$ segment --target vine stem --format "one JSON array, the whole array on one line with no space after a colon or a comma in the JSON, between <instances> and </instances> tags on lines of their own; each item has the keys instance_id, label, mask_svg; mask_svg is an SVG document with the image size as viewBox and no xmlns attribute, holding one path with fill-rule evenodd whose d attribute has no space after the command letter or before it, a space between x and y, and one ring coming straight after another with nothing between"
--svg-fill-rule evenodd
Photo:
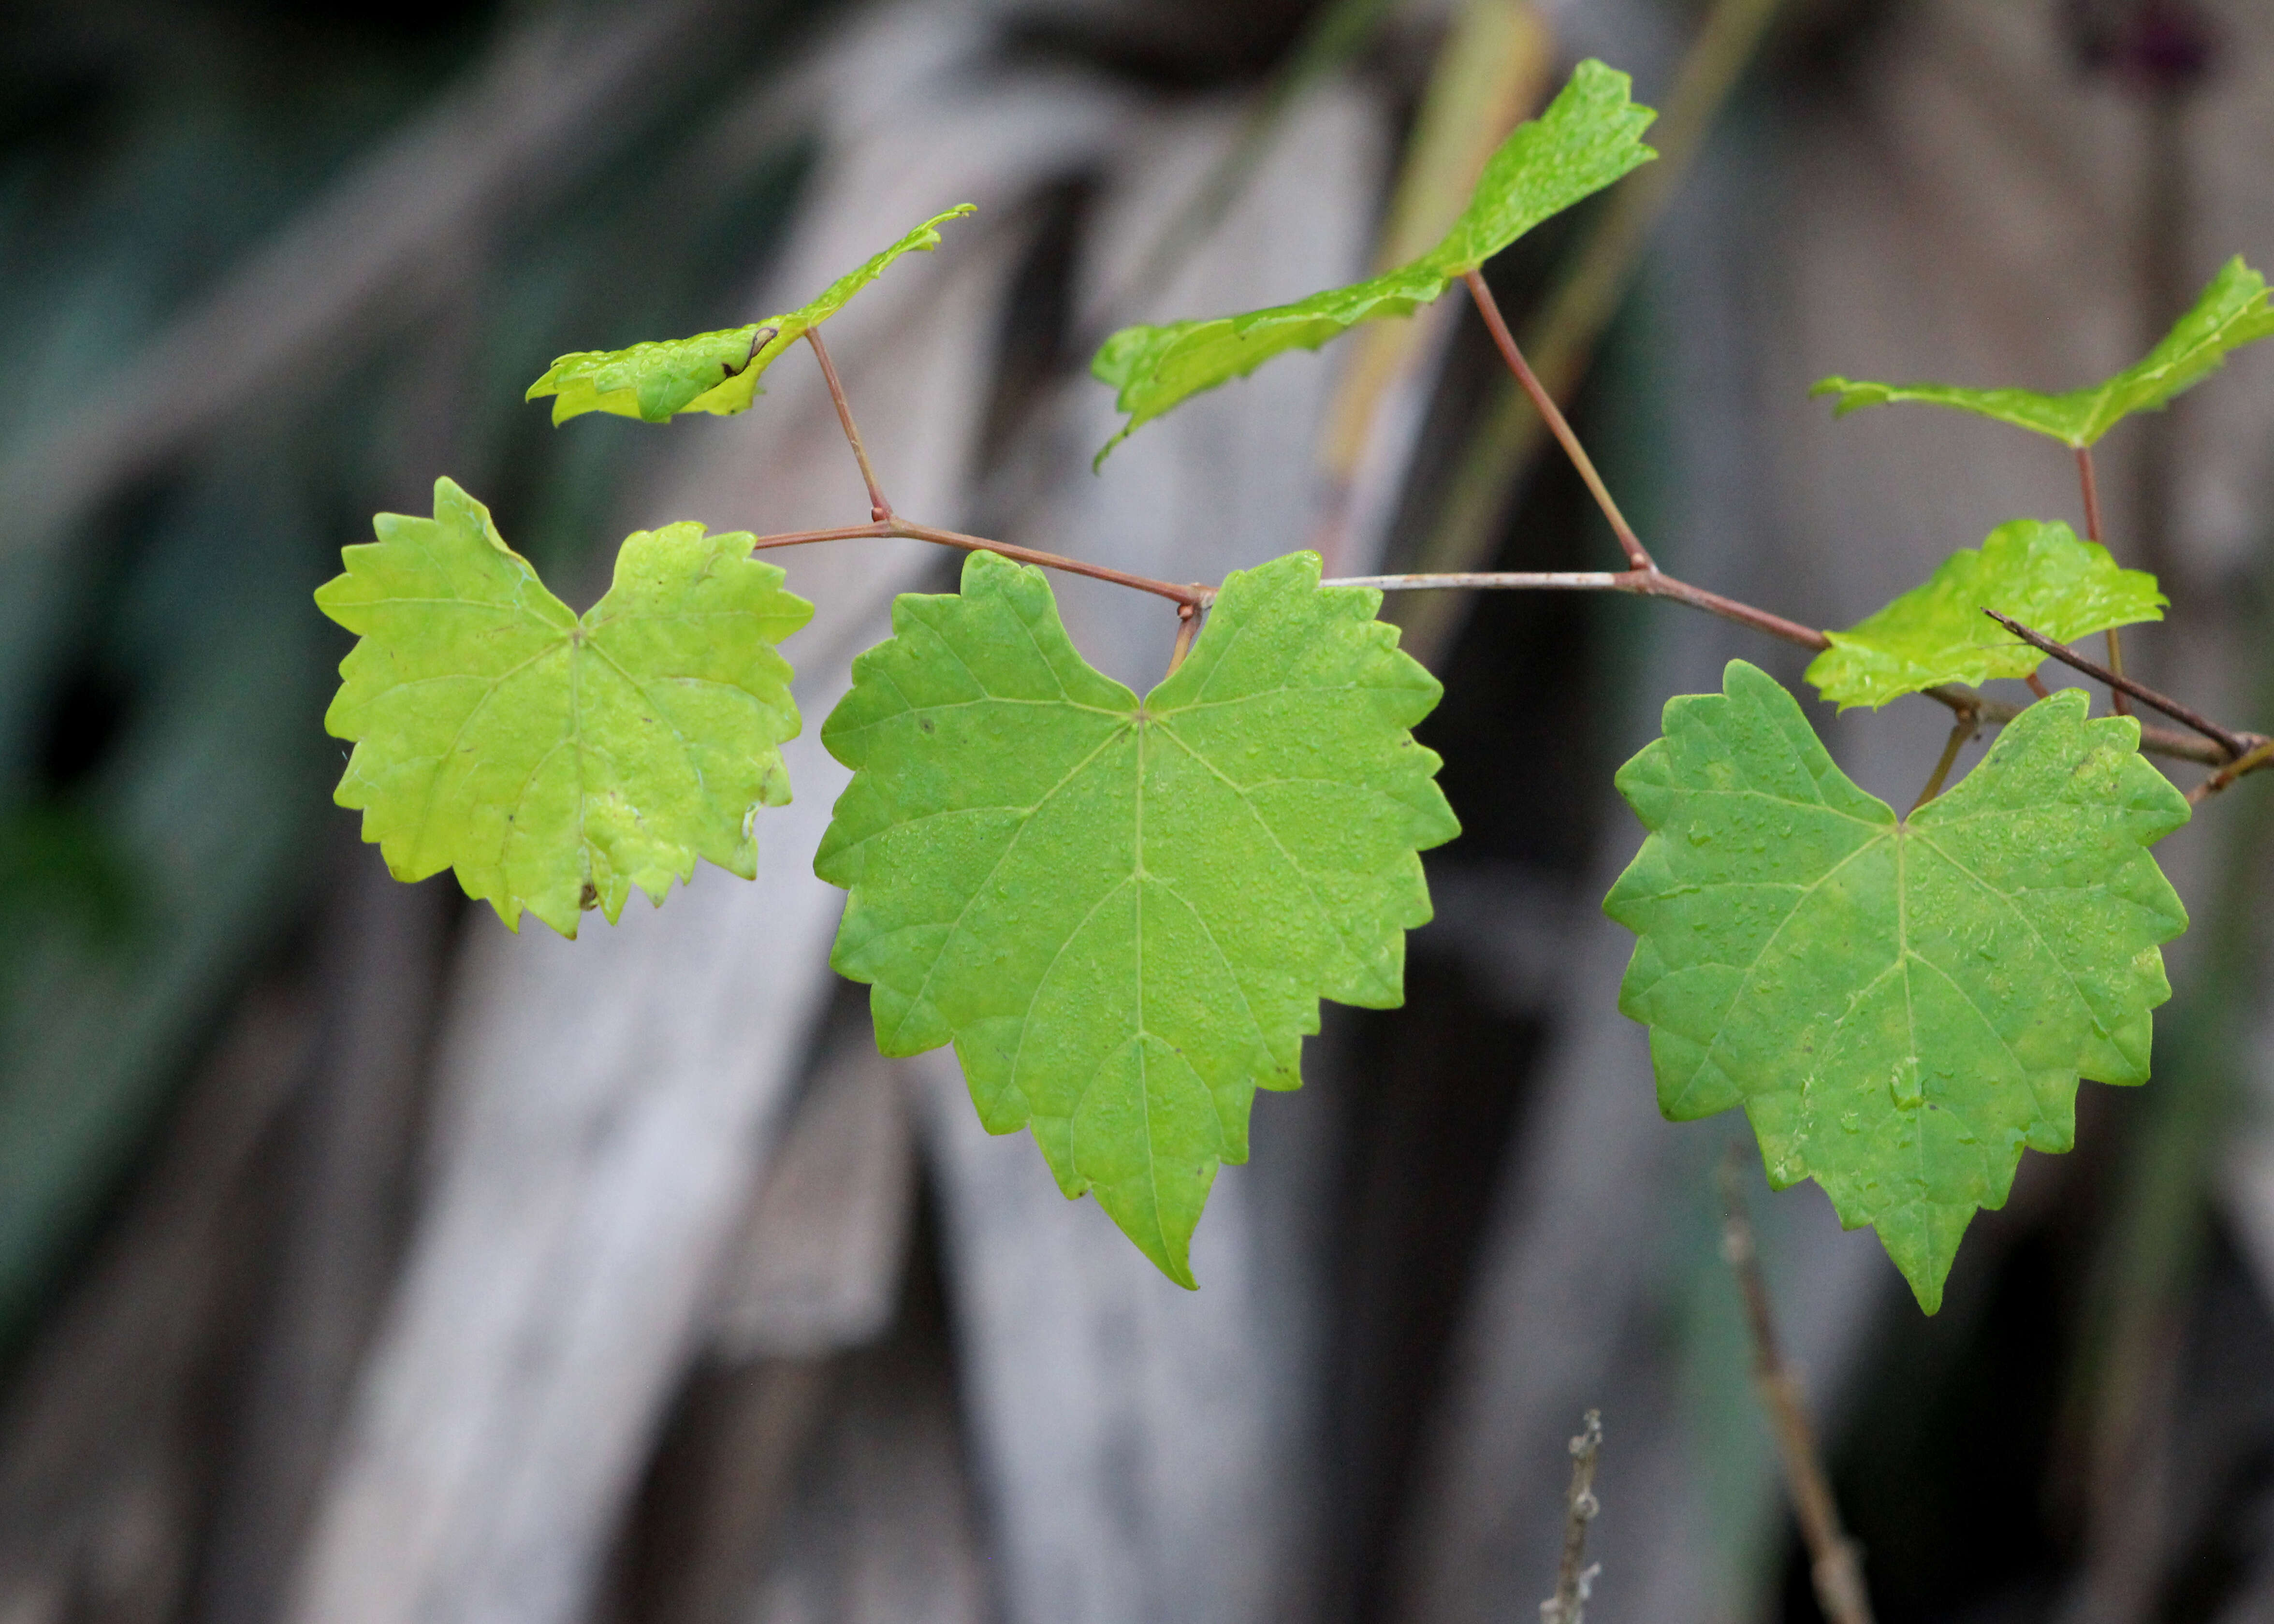
<instances>
[{"instance_id":1,"label":"vine stem","mask_svg":"<svg viewBox=\"0 0 2274 1624\"><path fill-rule=\"evenodd\" d=\"M1324 586L1361 586L1386 591L1451 589L1611 590L1679 601L1810 650L1819 652L1831 645L1825 633L1690 583L1665 573L1653 563L1623 572L1476 572L1345 577L1321 582Z\"/></svg>"},{"instance_id":2,"label":"vine stem","mask_svg":"<svg viewBox=\"0 0 2274 1624\"><path fill-rule=\"evenodd\" d=\"M1825 634L1678 580L1662 571L1630 572L1466 572L1339 577L1322 581L1322 586L1359 586L1386 591L1441 590L1615 590L1683 603L1764 631L1801 647L1819 651L1829 644ZM1961 684L1943 684L1919 691L1962 718L2002 726L2020 715L2022 708L1989 697ZM2218 768L2233 760L2222 748L2163 727L2142 726L2140 747L2142 752Z\"/></svg>"},{"instance_id":3,"label":"vine stem","mask_svg":"<svg viewBox=\"0 0 2274 1624\"><path fill-rule=\"evenodd\" d=\"M1632 572L1656 572L1656 565L1619 508L1585 450L1551 396L1526 362L1480 270L1465 272L1464 281L1505 363L1572 463L1609 523Z\"/></svg>"},{"instance_id":4,"label":"vine stem","mask_svg":"<svg viewBox=\"0 0 2274 1624\"><path fill-rule=\"evenodd\" d=\"M1585 1547L1587 1528L1600 1508L1592 1488L1603 1434L1599 1410L1585 1411L1581 1432L1569 1440L1568 1449L1573 1463L1567 1495L1567 1516L1555 1594L1539 1607L1543 1624L1584 1624L1584 1609L1600 1565L1585 1565Z\"/></svg>"},{"instance_id":5,"label":"vine stem","mask_svg":"<svg viewBox=\"0 0 2274 1624\"><path fill-rule=\"evenodd\" d=\"M1560 410L1540 392L1533 398L1563 447L1586 478L1634 567L1623 572L1478 572L1352 577L1327 580L1322 586L1366 586L1382 590L1446 589L1526 590L1609 590L1683 603L1817 652L1830 645L1826 633L1679 580L1659 569L1619 511ZM839 540L895 538L921 540L968 552L987 551L1020 561L1150 593L1179 605L1181 620L1170 669L1180 664L1217 589L1208 584L1171 583L1022 546L912 523L892 512L857 431L841 381L818 334L807 331L839 417L871 497L870 523L764 535L754 541L752 552ZM2234 771L2216 786L2268 763L2240 750L2203 745L2163 728L2142 728L2142 750ZM2019 710L1954 684L1922 690L1965 720L2004 724ZM1470 286L1510 366L1531 391L1540 391L1480 277L1471 274ZM2059 657L2078 665L2076 658L2055 648ZM2081 668L2105 675L2085 662Z\"/></svg>"},{"instance_id":6,"label":"vine stem","mask_svg":"<svg viewBox=\"0 0 2274 1624\"><path fill-rule=\"evenodd\" d=\"M1216 589L1201 583L1178 583L1148 577L1035 549L920 524L896 515L870 523L760 536L753 544L752 552L833 541L865 538L901 538L921 540L968 552L990 552L1024 563L1092 578L1147 592L1198 610L1206 608L1216 598Z\"/></svg>"},{"instance_id":7,"label":"vine stem","mask_svg":"<svg viewBox=\"0 0 2274 1624\"><path fill-rule=\"evenodd\" d=\"M818 363L841 428L859 467L871 502L870 523L761 536L753 542L752 552L837 540L894 538L922 540L968 552L992 552L1020 562L1096 579L1163 597L1178 604L1184 618L1178 645L1178 658L1188 645L1193 614L1213 602L1216 589L1202 584L1170 583L1022 546L913 523L897 515L885 494L858 431L841 381L817 328L809 327L805 333Z\"/></svg>"},{"instance_id":8,"label":"vine stem","mask_svg":"<svg viewBox=\"0 0 2274 1624\"><path fill-rule=\"evenodd\" d=\"M2049 637L1995 610L1985 608L1983 613L2042 651L2120 692L2125 693L2219 744L2230 760L2238 762L2266 741L2258 736L2236 734L2179 702L2077 655Z\"/></svg>"},{"instance_id":9,"label":"vine stem","mask_svg":"<svg viewBox=\"0 0 2274 1624\"><path fill-rule=\"evenodd\" d=\"M2221 792L2244 774L2274 764L2274 740L2267 740L2231 763L2187 793L2187 798L2191 805L2197 805L2209 796Z\"/></svg>"},{"instance_id":10,"label":"vine stem","mask_svg":"<svg viewBox=\"0 0 2274 1624\"><path fill-rule=\"evenodd\" d=\"M2101 513L2095 469L2090 447L2081 446L2074 447L2089 541L2104 545ZM2105 635L2111 669L2120 676L2124 671L2121 643L2118 628L2108 628ZM2120 689L2111 689L2111 703L2117 714L2130 715L2127 696Z\"/></svg>"},{"instance_id":11,"label":"vine stem","mask_svg":"<svg viewBox=\"0 0 2274 1624\"><path fill-rule=\"evenodd\" d=\"M1621 512L1575 432L1523 356L1480 273L1471 270L1463 278L1507 365L1580 475L1619 541L1630 567L1624 572L1476 573L1352 578L1348 583L1392 590L1459 587L1547 590L1609 590L1681 601L1818 652L1830 646L1826 633L1675 579L1660 569ZM2219 766L2248 752L2225 729L2205 732L2225 752L2207 756L2181 736L2151 728L2142 730L2141 748ZM1942 685L1922 691L1951 709L1962 722L2006 721L2019 713L1956 685ZM2190 710L2182 715L2118 673L2105 673L2048 643L2048 651L2109 681L2112 692L2129 694L2201 731L2202 719ZM2097 540L2098 501L2089 451L2079 447L2079 466L2087 493L2087 526ZM2033 672L2026 680L2040 699L2049 692Z\"/></svg>"},{"instance_id":12,"label":"vine stem","mask_svg":"<svg viewBox=\"0 0 2274 1624\"><path fill-rule=\"evenodd\" d=\"M1740 1286L1752 1348L1754 1380L1771 1421L1796 1515L1811 1556L1813 1587L1821 1609L1831 1624L1873 1624L1873 1616L1862 1575L1860 1546L1846 1535L1806 1411L1799 1379L1784 1360L1776 1335L1772 1306L1740 1183L1743 1146L1733 1141L1717 1174L1725 1212L1721 1252Z\"/></svg>"}]
</instances>

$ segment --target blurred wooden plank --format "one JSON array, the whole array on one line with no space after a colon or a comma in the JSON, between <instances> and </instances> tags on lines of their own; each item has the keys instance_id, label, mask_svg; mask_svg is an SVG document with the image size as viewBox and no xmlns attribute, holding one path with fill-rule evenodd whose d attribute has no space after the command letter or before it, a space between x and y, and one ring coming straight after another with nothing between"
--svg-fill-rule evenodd
<instances>
[{"instance_id":1,"label":"blurred wooden plank","mask_svg":"<svg viewBox=\"0 0 2274 1624\"><path fill-rule=\"evenodd\" d=\"M325 994L315 1063L278 1136L276 1212L260 1259L266 1290L246 1328L247 1355L228 1393L230 1426L222 1439L196 1600L197 1616L214 1620L267 1620L279 1610L364 1351L389 1294L413 1193L416 1136L438 1003L448 902L441 880L417 887L398 884L344 827L332 847L338 887L316 954Z\"/></svg>"},{"instance_id":2,"label":"blurred wooden plank","mask_svg":"<svg viewBox=\"0 0 2274 1624\"><path fill-rule=\"evenodd\" d=\"M193 1081L158 1149L153 1169L13 1373L0 1420L0 1619L10 1624L61 1624L88 1618L111 1624L172 1624L184 1607L209 1490L210 1402L252 1289L259 1213L251 1190L261 1146L304 1072L316 1025L305 998L271 984L249 997Z\"/></svg>"},{"instance_id":3,"label":"blurred wooden plank","mask_svg":"<svg viewBox=\"0 0 2274 1624\"><path fill-rule=\"evenodd\" d=\"M718 1282L711 1356L728 1365L767 1358L812 1358L874 1341L887 1331L900 1295L915 1189L915 1152L898 1068L877 1053L862 999L823 1054L819 1073L808 1086Z\"/></svg>"},{"instance_id":4,"label":"blurred wooden plank","mask_svg":"<svg viewBox=\"0 0 2274 1624\"><path fill-rule=\"evenodd\" d=\"M817 549L785 560L817 614L794 647L808 730L787 750L796 802L761 821L761 875L751 885L707 869L659 913L635 907L612 929L591 919L576 944L473 922L441 1056L434 1186L317 1521L290 1616L322 1624L564 1624L582 1613L669 1405L708 1328L713 1282L757 1182L831 982L825 958L842 898L810 876L810 854L846 776L815 738L855 649L883 635L892 593L934 579L938 560L915 543ZM969 20L919 11L892 14L899 42L865 36L859 93L830 106L847 126L811 183L813 225L752 306L823 282L948 197L1008 201L1037 173L1106 139L1118 110L1094 95L1013 96L963 80ZM895 500L909 512L958 517L975 422L937 403L981 398L1010 244L976 226L933 255L914 256L839 318L838 360ZM803 372L784 371L761 409L761 440L685 434L689 453L660 509L768 527L841 516L861 491L823 393Z\"/></svg>"},{"instance_id":5,"label":"blurred wooden plank","mask_svg":"<svg viewBox=\"0 0 2274 1624\"><path fill-rule=\"evenodd\" d=\"M1169 1283L1088 1201L1066 1203L1027 1134L991 1139L978 1124L950 1051L908 1063L922 1078L922 1139L938 1184L964 1397L1005 1618L1013 1624L1223 1624L1307 1615L1319 1482L1306 1468L1316 1372L1327 1100L1315 1090L1256 1099L1254 1163L1221 1173L1193 1245L1197 1294ZM1303 545L1319 486L1314 455L1336 357L1293 355L1189 404L1118 446L1099 477L1064 454L1037 463L1004 534L1173 579L1212 579ZM1367 94L1337 86L1306 102L1216 231L1138 318L1254 307L1353 278L1363 271L1385 154L1380 110ZM1118 286L1237 129L1231 107L1163 119L1115 152L1081 264L1084 291ZM1067 628L1092 663L1143 690L1161 678L1176 628L1175 615L1074 579L1053 583ZM1118 427L1110 395L1085 379L1070 380L1035 444L1088 451Z\"/></svg>"}]
</instances>

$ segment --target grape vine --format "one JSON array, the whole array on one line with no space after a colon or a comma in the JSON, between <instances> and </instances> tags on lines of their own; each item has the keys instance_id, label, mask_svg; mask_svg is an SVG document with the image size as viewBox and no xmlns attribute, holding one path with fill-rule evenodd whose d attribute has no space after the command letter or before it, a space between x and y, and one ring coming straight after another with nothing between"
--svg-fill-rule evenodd
<instances>
[{"instance_id":1,"label":"grape vine","mask_svg":"<svg viewBox=\"0 0 2274 1624\"><path fill-rule=\"evenodd\" d=\"M865 523L764 536L674 523L625 541L609 594L577 617L505 543L483 506L442 478L432 519L385 514L316 601L358 637L326 726L356 747L337 792L401 880L449 869L514 929L525 909L571 937L584 910L615 920L634 886L659 902L701 860L750 877L763 809L791 793L779 748L801 726L780 646L812 613L761 551L894 536L967 552L959 591L899 598L890 640L862 655L821 740L853 772L814 865L849 896L831 964L870 988L877 1044L894 1056L953 1044L988 1128L1030 1131L1066 1194L1089 1193L1166 1275L1190 1287L1190 1240L1219 1165L1245 1159L1254 1091L1293 1087L1321 998L1378 1008L1402 1001L1404 936L1431 913L1419 854L1459 832L1412 730L1442 692L1376 614L1385 590L1616 590L1698 607L1816 652L1806 679L1842 709L1924 694L1953 712L1949 745L1908 814L1864 793L1834 765L1789 691L1735 660L1721 693L1668 700L1662 734L1616 778L1648 832L1604 907L1637 937L1619 1007L1647 1027L1661 1110L1677 1120L1743 1107L1774 1185L1815 1178L1848 1226L1871 1224L1929 1312L1974 1213L2002 1204L2023 1149L2068 1149L2079 1081L2146 1081L2153 1009L2170 996L2159 951L2187 919L2149 851L2202 801L2274 761L2274 741L2216 723L2123 674L2118 628L2160 620L2165 601L2151 575L2121 567L2102 535L2090 447L2129 414L2159 408L2274 327L2265 282L2236 259L2146 358L2070 395L1825 380L1839 412L1906 401L1964 410L2054 437L2076 457L2087 527L2016 517L1854 628L1826 633L1661 571L1507 329L1480 268L1513 240L1654 158L1626 76L1592 60L1490 159L1468 207L1435 249L1385 274L1282 306L1118 331L1092 365L1126 416L1113 440L1282 354L1466 289L1504 359L1601 507L1625 559L1623 570L1321 577L1318 557L1299 553L1213 584L1170 583L918 523L896 513L862 442L820 328L901 254L933 250L965 205L925 222L799 309L716 334L561 357L529 390L561 422L594 410L651 421L748 410L764 372L802 338L820 367L870 499ZM1088 665L1059 624L1049 570L1079 573L1168 599L1181 620L1168 675L1143 697ZM2093 718L2083 690L2047 695L2037 673L2052 657L2107 685L2115 715ZM2005 729L1973 771L1946 785L1962 743L1988 726ZM2184 796L2141 752L2212 769ZM1974 685L2022 679L2037 701L2007 704ZM2109 640L2105 668L2065 646L2097 632ZM2180 724L2142 726L2127 700Z\"/></svg>"}]
</instances>

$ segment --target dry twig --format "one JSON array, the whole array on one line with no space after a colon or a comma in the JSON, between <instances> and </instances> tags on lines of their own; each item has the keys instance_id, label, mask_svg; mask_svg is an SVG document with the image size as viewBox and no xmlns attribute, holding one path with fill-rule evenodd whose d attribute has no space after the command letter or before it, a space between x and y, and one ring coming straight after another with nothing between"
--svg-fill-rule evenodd
<instances>
[{"instance_id":1,"label":"dry twig","mask_svg":"<svg viewBox=\"0 0 2274 1624\"><path fill-rule=\"evenodd\" d=\"M1600 1564L1585 1565L1585 1543L1587 1526L1600 1508L1592 1488L1602 1434L1599 1410L1590 1410L1584 1413L1582 1432L1568 1442L1573 1463L1567 1499L1567 1518L1555 1594L1540 1605L1541 1624L1584 1624L1584 1609Z\"/></svg>"},{"instance_id":2,"label":"dry twig","mask_svg":"<svg viewBox=\"0 0 2274 1624\"><path fill-rule=\"evenodd\" d=\"M1811 1559L1811 1579L1820 1608L1831 1624L1872 1624L1873 1618L1862 1574L1860 1546L1846 1535L1807 1414L1798 1378L1785 1362L1776 1338L1771 1305L1739 1180L1744 1149L1734 1142L1721 1166L1719 1177L1725 1212L1722 1253L1739 1282L1753 1349L1755 1381L1772 1425L1792 1502Z\"/></svg>"}]
</instances>

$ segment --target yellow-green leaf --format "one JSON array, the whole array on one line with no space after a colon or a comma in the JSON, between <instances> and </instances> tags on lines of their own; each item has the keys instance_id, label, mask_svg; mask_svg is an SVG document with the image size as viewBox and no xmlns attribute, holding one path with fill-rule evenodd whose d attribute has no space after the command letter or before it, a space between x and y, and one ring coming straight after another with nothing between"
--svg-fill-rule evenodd
<instances>
[{"instance_id":1,"label":"yellow-green leaf","mask_svg":"<svg viewBox=\"0 0 2274 1624\"><path fill-rule=\"evenodd\" d=\"M1847 631L1827 633L1833 646L1812 661L1805 674L1825 699L1842 707L1883 705L1898 696L1949 682L1977 683L1993 678L2024 678L2036 671L2045 656L1991 620L1982 611L1993 608L2064 643L2118 626L2160 620L2166 601L2151 573L2119 568L2105 546L2080 540L2065 523L2011 521L1990 533L1982 547L1953 553L1930 578Z\"/></svg>"},{"instance_id":2,"label":"yellow-green leaf","mask_svg":"<svg viewBox=\"0 0 2274 1624\"><path fill-rule=\"evenodd\" d=\"M783 590L780 568L750 557L751 533L708 534L694 522L632 534L622 545L610 591L581 618L544 586L530 564L506 546L486 508L447 478L436 482L434 517L378 515L376 543L343 549L346 571L316 593L321 610L361 639L342 664L343 685L326 715L328 731L357 744L335 799L364 813L363 828L397 878L414 882L447 868L516 929L523 908L573 937L581 910L599 906L613 923L635 884L659 903L673 879L688 880L698 855L747 879L755 876L757 808L787 802L790 792L778 746L800 730L787 664L774 647L809 620L812 605Z\"/></svg>"},{"instance_id":3,"label":"yellow-green leaf","mask_svg":"<svg viewBox=\"0 0 2274 1624\"><path fill-rule=\"evenodd\" d=\"M1188 397L1251 372L1266 360L1294 348L1315 349L1363 320L1403 316L1442 296L1449 282L1479 267L1537 224L1600 190L1656 155L1639 138L1655 113L1630 101L1630 77L1592 59L1584 61L1540 117L1518 125L1489 160L1468 205L1435 248L1403 267L1357 284L1321 292L1291 304L1227 316L1126 327L1108 338L1093 361L1093 375L1117 389L1117 405L1129 419L1096 457L1100 462L1120 440Z\"/></svg>"},{"instance_id":4,"label":"yellow-green leaf","mask_svg":"<svg viewBox=\"0 0 2274 1624\"><path fill-rule=\"evenodd\" d=\"M1979 388L1931 383L1901 385L1827 377L1812 387L1811 394L1836 395L1835 417L1875 405L1910 402L1950 407L2047 435L2077 449L2090 447L2129 413L2157 409L2219 368L2229 351L2274 334L2274 310L2264 279L2237 256L2220 269L2191 309L2143 359L2097 385L2056 395L2013 387Z\"/></svg>"},{"instance_id":5,"label":"yellow-green leaf","mask_svg":"<svg viewBox=\"0 0 2274 1624\"><path fill-rule=\"evenodd\" d=\"M758 393L758 380L776 358L807 332L832 315L898 258L907 252L931 250L940 242L938 225L975 211L968 203L932 218L834 282L805 306L745 326L675 340L642 342L623 350L564 354L529 388L525 399L553 396L554 424L594 410L659 423L688 410L729 416L748 409Z\"/></svg>"}]
</instances>

